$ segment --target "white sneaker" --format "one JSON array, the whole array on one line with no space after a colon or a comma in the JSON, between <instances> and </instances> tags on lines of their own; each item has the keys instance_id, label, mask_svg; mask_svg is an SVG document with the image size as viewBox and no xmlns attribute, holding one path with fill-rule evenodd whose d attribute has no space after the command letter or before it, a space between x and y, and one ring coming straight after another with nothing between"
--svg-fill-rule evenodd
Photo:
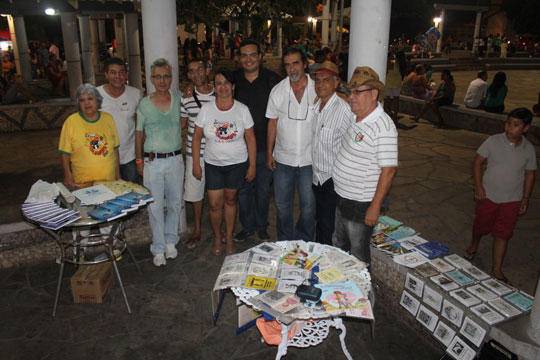
<instances>
[{"instance_id":1,"label":"white sneaker","mask_svg":"<svg viewBox=\"0 0 540 360\"><path fill-rule=\"evenodd\" d=\"M166 244L166 251L165 255L167 259L173 259L177 257L178 253L177 249L176 249L174 244Z\"/></svg>"},{"instance_id":2,"label":"white sneaker","mask_svg":"<svg viewBox=\"0 0 540 360\"><path fill-rule=\"evenodd\" d=\"M167 262L166 261L165 256L162 254L156 254L158 255L154 255L153 261L154 265L158 267L161 266L165 266Z\"/></svg>"}]
</instances>

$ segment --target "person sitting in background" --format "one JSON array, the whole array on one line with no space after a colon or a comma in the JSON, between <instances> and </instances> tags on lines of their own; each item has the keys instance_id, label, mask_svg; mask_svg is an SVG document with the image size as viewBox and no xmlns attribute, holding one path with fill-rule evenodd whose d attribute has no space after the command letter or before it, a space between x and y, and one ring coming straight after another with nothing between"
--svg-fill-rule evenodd
<instances>
[{"instance_id":1,"label":"person sitting in background","mask_svg":"<svg viewBox=\"0 0 540 360\"><path fill-rule=\"evenodd\" d=\"M477 78L470 83L468 88L464 99L464 103L468 108L477 109L483 109L487 93L487 81L488 75L486 70L478 72Z\"/></svg>"},{"instance_id":2,"label":"person sitting in background","mask_svg":"<svg viewBox=\"0 0 540 360\"><path fill-rule=\"evenodd\" d=\"M65 74L62 69L62 65L59 59L58 60L52 52L49 56L49 60L47 64L46 70L48 79L50 80L54 91L56 92L58 96L64 96L63 88L65 79Z\"/></svg>"},{"instance_id":3,"label":"person sitting in background","mask_svg":"<svg viewBox=\"0 0 540 360\"><path fill-rule=\"evenodd\" d=\"M326 53L322 50L317 50L315 53L314 58L315 62L309 65L308 70L309 70L309 74L314 74L319 67L326 61Z\"/></svg>"},{"instance_id":4,"label":"person sitting in background","mask_svg":"<svg viewBox=\"0 0 540 360\"><path fill-rule=\"evenodd\" d=\"M99 180L120 180L119 155L119 142L115 122L109 113L99 111L103 98L97 89L92 84L82 84L76 91L75 98L79 108L79 112L72 114L65 120L61 132L58 150L61 154L61 159L64 172L64 184L69 188L79 188L88 183Z\"/></svg>"},{"instance_id":5,"label":"person sitting in background","mask_svg":"<svg viewBox=\"0 0 540 360\"><path fill-rule=\"evenodd\" d=\"M398 122L399 100L402 82L397 62L393 58L392 54L389 54L387 64L386 91L386 97L384 103L385 112L389 115L397 126Z\"/></svg>"},{"instance_id":6,"label":"person sitting in background","mask_svg":"<svg viewBox=\"0 0 540 360\"><path fill-rule=\"evenodd\" d=\"M485 111L493 113L502 113L504 110L504 101L508 91L506 84L505 86L506 76L504 72L498 72L494 77L493 82L488 86L487 93L487 97L485 103Z\"/></svg>"},{"instance_id":7,"label":"person sitting in background","mask_svg":"<svg viewBox=\"0 0 540 360\"><path fill-rule=\"evenodd\" d=\"M426 100L426 97L430 89L430 81L426 78L425 73L425 68L422 64L417 64L415 71L416 75L410 80L410 84L412 92L412 96L417 99Z\"/></svg>"},{"instance_id":8,"label":"person sitting in background","mask_svg":"<svg viewBox=\"0 0 540 360\"><path fill-rule=\"evenodd\" d=\"M532 106L534 107L532 108L534 116L540 116L540 91L538 94L538 103Z\"/></svg>"},{"instance_id":9,"label":"person sitting in background","mask_svg":"<svg viewBox=\"0 0 540 360\"><path fill-rule=\"evenodd\" d=\"M451 74L449 70L444 70L441 75L441 82L435 91L433 97L426 102L417 116L412 118L416 123L428 109L428 107L432 109L439 121L437 125L440 127L444 125L444 122L439 110L439 106L445 106L450 105L453 103L456 87Z\"/></svg>"}]
</instances>

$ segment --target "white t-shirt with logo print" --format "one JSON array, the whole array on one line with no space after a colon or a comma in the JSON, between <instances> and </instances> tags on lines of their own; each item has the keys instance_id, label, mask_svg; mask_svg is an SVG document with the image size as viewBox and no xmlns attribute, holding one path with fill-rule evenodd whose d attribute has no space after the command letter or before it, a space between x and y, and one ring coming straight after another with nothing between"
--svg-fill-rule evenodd
<instances>
[{"instance_id":1,"label":"white t-shirt with logo print","mask_svg":"<svg viewBox=\"0 0 540 360\"><path fill-rule=\"evenodd\" d=\"M206 146L204 156L205 162L216 166L224 166L237 164L245 162L248 158L247 146L244 137L245 130L253 127L254 123L248 107L239 101L235 100L232 108L226 111L222 111L217 108L215 99L203 105L194 124L203 129L203 135L206 140Z\"/></svg>"}]
</instances>

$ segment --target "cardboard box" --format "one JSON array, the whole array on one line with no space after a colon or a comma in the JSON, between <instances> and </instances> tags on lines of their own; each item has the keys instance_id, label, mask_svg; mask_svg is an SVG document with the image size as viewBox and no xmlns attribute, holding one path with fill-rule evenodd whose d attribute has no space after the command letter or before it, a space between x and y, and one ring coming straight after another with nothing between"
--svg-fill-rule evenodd
<instances>
[{"instance_id":1,"label":"cardboard box","mask_svg":"<svg viewBox=\"0 0 540 360\"><path fill-rule=\"evenodd\" d=\"M96 265L81 265L71 279L71 283L74 300L75 303L103 303L110 289L114 283L114 278L112 268L110 261Z\"/></svg>"}]
</instances>

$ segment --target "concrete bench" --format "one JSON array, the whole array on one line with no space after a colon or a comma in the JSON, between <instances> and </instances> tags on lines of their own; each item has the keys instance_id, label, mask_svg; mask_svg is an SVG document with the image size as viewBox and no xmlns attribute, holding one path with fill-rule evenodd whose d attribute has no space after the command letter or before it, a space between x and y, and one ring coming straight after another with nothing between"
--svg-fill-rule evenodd
<instances>
[{"instance_id":1,"label":"concrete bench","mask_svg":"<svg viewBox=\"0 0 540 360\"><path fill-rule=\"evenodd\" d=\"M439 109L446 125L462 129L488 134L495 134L503 131L507 115L490 113L480 110L466 108L464 105L453 104L449 106L441 106ZM400 96L400 113L404 113L413 116L418 114L425 102L422 100L406 96ZM527 139L536 145L540 145L540 119L534 118L530 129L526 135ZM423 119L434 122L438 121L434 113L430 109L423 115Z\"/></svg>"},{"instance_id":2,"label":"concrete bench","mask_svg":"<svg viewBox=\"0 0 540 360\"><path fill-rule=\"evenodd\" d=\"M486 71L487 70L539 70L540 68L540 62L536 62L538 63L491 63L485 64Z\"/></svg>"},{"instance_id":3,"label":"concrete bench","mask_svg":"<svg viewBox=\"0 0 540 360\"><path fill-rule=\"evenodd\" d=\"M433 71L434 72L441 72L444 70L456 71L456 64L448 63L446 64L436 64L432 65Z\"/></svg>"},{"instance_id":4,"label":"concrete bench","mask_svg":"<svg viewBox=\"0 0 540 360\"><path fill-rule=\"evenodd\" d=\"M450 62L449 58L447 57L438 57L440 58L422 59L411 59L411 63L414 64L428 64L432 65L439 64L437 65L444 64L449 64Z\"/></svg>"}]
</instances>

